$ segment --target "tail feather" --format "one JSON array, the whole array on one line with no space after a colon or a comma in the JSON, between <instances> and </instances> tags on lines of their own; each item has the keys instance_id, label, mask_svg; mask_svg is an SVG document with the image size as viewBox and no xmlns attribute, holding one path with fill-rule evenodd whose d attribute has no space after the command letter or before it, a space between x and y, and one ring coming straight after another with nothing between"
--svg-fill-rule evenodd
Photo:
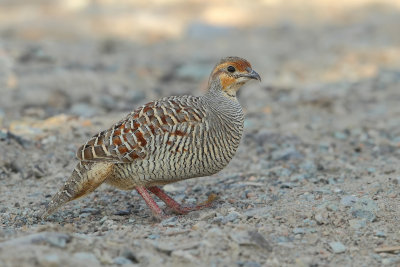
<instances>
[{"instance_id":1,"label":"tail feather","mask_svg":"<svg viewBox=\"0 0 400 267\"><path fill-rule=\"evenodd\" d=\"M51 201L48 204L46 208L40 215L41 218L44 219L55 211L60 207L66 203L73 200L86 195L92 192L101 184L112 174L112 170L113 164L108 162L79 162L75 168L70 177L53 197Z\"/></svg>"}]
</instances>

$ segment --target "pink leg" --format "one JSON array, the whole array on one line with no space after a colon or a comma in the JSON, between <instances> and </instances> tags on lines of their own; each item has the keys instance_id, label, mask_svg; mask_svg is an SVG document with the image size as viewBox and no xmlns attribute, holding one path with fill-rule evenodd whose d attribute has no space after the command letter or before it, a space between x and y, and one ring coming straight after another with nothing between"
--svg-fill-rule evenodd
<instances>
[{"instance_id":1,"label":"pink leg","mask_svg":"<svg viewBox=\"0 0 400 267\"><path fill-rule=\"evenodd\" d=\"M146 188L142 186L138 186L140 187L136 187L137 192L142 196L148 206L151 210L154 216L161 219L161 218L165 217L163 212L154 200L150 195Z\"/></svg>"},{"instance_id":2,"label":"pink leg","mask_svg":"<svg viewBox=\"0 0 400 267\"><path fill-rule=\"evenodd\" d=\"M209 196L208 200L204 203L195 206L189 207L184 207L169 196L161 189L156 186L152 186L154 187L149 187L148 190L153 193L164 202L170 208L176 213L179 214L185 214L191 211L196 210L197 210L211 206L212 202L216 199L216 195L213 194Z\"/></svg>"}]
</instances>

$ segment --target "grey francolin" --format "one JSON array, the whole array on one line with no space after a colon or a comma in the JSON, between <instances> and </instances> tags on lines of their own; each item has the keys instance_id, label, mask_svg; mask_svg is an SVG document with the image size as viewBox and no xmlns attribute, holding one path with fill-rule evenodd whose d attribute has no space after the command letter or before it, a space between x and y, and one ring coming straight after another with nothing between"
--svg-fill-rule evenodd
<instances>
[{"instance_id":1,"label":"grey francolin","mask_svg":"<svg viewBox=\"0 0 400 267\"><path fill-rule=\"evenodd\" d=\"M260 76L254 71L247 60L237 57L225 57L217 64L210 75L207 92L202 96L178 96L166 97L146 104L132 112L109 129L98 133L78 149L77 156L80 161L70 177L53 197L41 217L46 217L67 202L89 194L104 182L120 189L129 190L136 189L143 198L155 216L159 218L165 215L153 199L149 192L154 194L176 213L183 214L209 205L211 200L206 204L189 207L183 207L166 194L159 186L191 178L212 175L223 169L233 157L239 145L243 131L244 115L236 96L238 89L252 79L261 80Z\"/></svg>"}]
</instances>

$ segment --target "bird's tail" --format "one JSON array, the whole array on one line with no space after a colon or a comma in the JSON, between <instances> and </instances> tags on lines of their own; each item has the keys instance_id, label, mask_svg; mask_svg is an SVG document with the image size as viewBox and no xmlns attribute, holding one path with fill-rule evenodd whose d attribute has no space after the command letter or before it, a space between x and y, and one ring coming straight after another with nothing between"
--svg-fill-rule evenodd
<instances>
[{"instance_id":1,"label":"bird's tail","mask_svg":"<svg viewBox=\"0 0 400 267\"><path fill-rule=\"evenodd\" d=\"M66 203L70 201L86 195L92 192L112 174L113 164L108 162L79 162L70 177L53 197L51 201L48 204L46 208L40 215L41 218L44 219L51 214L61 206Z\"/></svg>"}]
</instances>

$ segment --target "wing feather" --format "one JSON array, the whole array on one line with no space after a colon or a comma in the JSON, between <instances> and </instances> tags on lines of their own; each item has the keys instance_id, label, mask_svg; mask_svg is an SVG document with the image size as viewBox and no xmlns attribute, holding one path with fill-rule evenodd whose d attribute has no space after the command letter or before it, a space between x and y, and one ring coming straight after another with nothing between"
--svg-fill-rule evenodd
<instances>
[{"instance_id":1,"label":"wing feather","mask_svg":"<svg viewBox=\"0 0 400 267\"><path fill-rule=\"evenodd\" d=\"M173 148L173 140L191 135L189 134L196 124L204 123L206 112L197 104L200 98L191 96L186 96L182 97L170 97L148 103L132 112L124 119L120 121L110 128L95 135L77 150L77 157L83 161L109 161L119 163L128 163L137 160L145 159L156 145L163 145L161 144L155 144L156 140L166 140L164 145L169 145Z\"/></svg>"}]
</instances>

